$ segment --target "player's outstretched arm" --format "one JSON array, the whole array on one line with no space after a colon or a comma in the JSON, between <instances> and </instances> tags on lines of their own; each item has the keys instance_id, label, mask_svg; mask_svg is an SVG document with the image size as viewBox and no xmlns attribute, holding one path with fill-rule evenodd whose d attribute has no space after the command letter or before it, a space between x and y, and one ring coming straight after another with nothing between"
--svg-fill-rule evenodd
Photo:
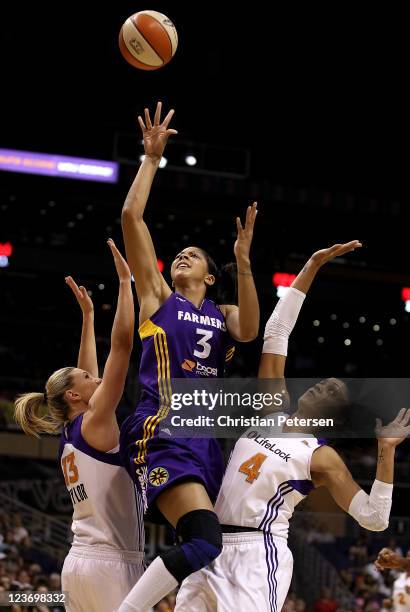
<instances>
[{"instance_id":1,"label":"player's outstretched arm","mask_svg":"<svg viewBox=\"0 0 410 612\"><path fill-rule=\"evenodd\" d=\"M134 306L131 284L131 274L127 263L115 246L114 242L110 239L108 243L112 253L119 280L119 287L117 307L111 334L111 346L105 367L101 383L91 398L89 409L85 415L83 421L84 432L87 436L87 442L98 448L106 433L115 431L118 436L118 427L115 415L115 411L122 396L129 365L129 361L133 346L134 324L135 317ZM89 441L91 436L94 441Z\"/></svg>"},{"instance_id":2,"label":"player's outstretched arm","mask_svg":"<svg viewBox=\"0 0 410 612\"><path fill-rule=\"evenodd\" d=\"M355 240L344 244L336 244L331 247L317 251L311 256L286 293L278 302L265 327L264 340L258 375L259 378L271 378L284 379L285 369L289 337L295 325L305 297L316 275L322 266L336 257L344 255L362 246L359 241Z\"/></svg>"},{"instance_id":3,"label":"player's outstretched arm","mask_svg":"<svg viewBox=\"0 0 410 612\"><path fill-rule=\"evenodd\" d=\"M94 326L94 308L93 303L84 286L78 286L72 277L70 276L65 278L66 283L72 291L82 311L82 328L80 345L77 364L77 367L86 371L94 377L98 377L98 367Z\"/></svg>"},{"instance_id":4,"label":"player's outstretched arm","mask_svg":"<svg viewBox=\"0 0 410 612\"><path fill-rule=\"evenodd\" d=\"M161 115L162 103L158 102L154 118L152 123L148 109L145 109L145 122L139 115L138 119L143 135L145 156L134 181L127 195L122 211L122 226L127 258L134 278L138 299L140 303L140 322L146 320L169 297L171 290L159 271L157 265L157 259L150 233L143 217L150 190L169 136L178 132L168 127L175 110L170 110L165 118L161 123Z\"/></svg>"},{"instance_id":5,"label":"player's outstretched arm","mask_svg":"<svg viewBox=\"0 0 410 612\"><path fill-rule=\"evenodd\" d=\"M403 441L410 433L410 410L402 409L392 423L383 427L378 419L376 426L376 435L378 439L378 457L376 475L370 494L365 493L354 480L347 467L335 450L327 446L322 446L313 453L311 464L311 474L315 486L326 486L337 504L348 513L364 528L374 531L382 531L388 528L392 499L395 447Z\"/></svg>"},{"instance_id":6,"label":"player's outstretched arm","mask_svg":"<svg viewBox=\"0 0 410 612\"><path fill-rule=\"evenodd\" d=\"M383 548L379 553L375 563L376 568L381 571L385 569L397 569L395 570L410 572L410 557L403 557L399 555L393 551L387 548Z\"/></svg>"},{"instance_id":7,"label":"player's outstretched arm","mask_svg":"<svg viewBox=\"0 0 410 612\"><path fill-rule=\"evenodd\" d=\"M255 201L252 206L248 206L246 216L245 225L243 228L239 216L236 220L237 228L237 237L234 247L234 251L237 267L238 306L232 305L222 305L221 309L225 317L228 330L233 338L241 342L246 342L254 340L257 336L259 328L260 312L258 298L251 269L250 255L250 251L257 212L257 204Z\"/></svg>"}]
</instances>

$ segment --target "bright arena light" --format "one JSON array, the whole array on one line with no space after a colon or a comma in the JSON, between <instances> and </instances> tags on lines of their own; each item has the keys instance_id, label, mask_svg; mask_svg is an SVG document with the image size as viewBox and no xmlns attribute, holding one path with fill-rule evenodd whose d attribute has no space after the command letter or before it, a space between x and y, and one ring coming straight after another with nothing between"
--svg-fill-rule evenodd
<instances>
[{"instance_id":1,"label":"bright arena light","mask_svg":"<svg viewBox=\"0 0 410 612\"><path fill-rule=\"evenodd\" d=\"M280 286L281 285L277 286L277 297L280 298L284 297L286 294L288 290L288 287Z\"/></svg>"},{"instance_id":2,"label":"bright arena light","mask_svg":"<svg viewBox=\"0 0 410 612\"><path fill-rule=\"evenodd\" d=\"M197 158L193 155L188 155L185 157L185 161L188 166L195 166L197 163Z\"/></svg>"}]
</instances>

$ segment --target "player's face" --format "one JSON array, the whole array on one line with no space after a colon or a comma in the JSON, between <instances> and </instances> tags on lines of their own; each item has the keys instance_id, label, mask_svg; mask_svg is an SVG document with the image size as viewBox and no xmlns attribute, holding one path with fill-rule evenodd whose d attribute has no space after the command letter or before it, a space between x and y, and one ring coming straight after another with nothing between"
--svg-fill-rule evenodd
<instances>
[{"instance_id":1,"label":"player's face","mask_svg":"<svg viewBox=\"0 0 410 612\"><path fill-rule=\"evenodd\" d=\"M72 374L73 384L71 388L72 391L80 396L80 398L83 402L88 403L90 399L101 382L101 379L93 376L88 372L79 368L75 368Z\"/></svg>"},{"instance_id":2,"label":"player's face","mask_svg":"<svg viewBox=\"0 0 410 612\"><path fill-rule=\"evenodd\" d=\"M328 378L316 384L308 389L299 399L298 406L302 410L304 415L308 415L316 417L320 417L329 418L333 412L335 412L347 405L349 400L347 387L344 382L336 378Z\"/></svg>"},{"instance_id":3,"label":"player's face","mask_svg":"<svg viewBox=\"0 0 410 612\"><path fill-rule=\"evenodd\" d=\"M177 254L171 266L171 277L177 287L179 284L183 284L188 280L205 281L209 277L214 278L209 273L207 260L201 250L196 247L187 247Z\"/></svg>"}]
</instances>

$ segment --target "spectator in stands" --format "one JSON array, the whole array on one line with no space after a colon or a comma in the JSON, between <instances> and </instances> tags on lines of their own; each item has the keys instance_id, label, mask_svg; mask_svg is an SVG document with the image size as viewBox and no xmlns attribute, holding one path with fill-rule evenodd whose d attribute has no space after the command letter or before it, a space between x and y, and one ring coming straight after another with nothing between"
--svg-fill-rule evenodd
<instances>
[{"instance_id":1,"label":"spectator in stands","mask_svg":"<svg viewBox=\"0 0 410 612\"><path fill-rule=\"evenodd\" d=\"M12 527L13 541L19 545L29 534L26 528L22 524L22 520L20 514L15 514L12 518Z\"/></svg>"},{"instance_id":2,"label":"spectator in stands","mask_svg":"<svg viewBox=\"0 0 410 612\"><path fill-rule=\"evenodd\" d=\"M3 545L3 552L5 552L8 554L16 554L18 553L18 549L15 543L14 538L12 531L8 531L6 534Z\"/></svg>"},{"instance_id":3,"label":"spectator in stands","mask_svg":"<svg viewBox=\"0 0 410 612\"><path fill-rule=\"evenodd\" d=\"M35 583L33 581L41 574L42 570L41 565L37 563L33 563L29 566L28 570L32 580L33 584Z\"/></svg>"},{"instance_id":4,"label":"spectator in stands","mask_svg":"<svg viewBox=\"0 0 410 612\"><path fill-rule=\"evenodd\" d=\"M0 585L7 591L11 590L11 580L9 576L7 575L0 577Z\"/></svg>"},{"instance_id":5,"label":"spectator in stands","mask_svg":"<svg viewBox=\"0 0 410 612\"><path fill-rule=\"evenodd\" d=\"M17 581L16 579L13 584L15 584L19 590L32 590L33 588L30 577L27 571L25 570L21 570L18 575Z\"/></svg>"},{"instance_id":6,"label":"spectator in stands","mask_svg":"<svg viewBox=\"0 0 410 612\"><path fill-rule=\"evenodd\" d=\"M284 605L281 612L296 612L296 607L295 602L291 597L287 597L285 601Z\"/></svg>"},{"instance_id":7,"label":"spectator in stands","mask_svg":"<svg viewBox=\"0 0 410 612\"><path fill-rule=\"evenodd\" d=\"M401 547L397 545L395 538L390 538L390 539L387 546L388 549L393 551L396 554L400 556L403 556L403 551Z\"/></svg>"},{"instance_id":8,"label":"spectator in stands","mask_svg":"<svg viewBox=\"0 0 410 612\"><path fill-rule=\"evenodd\" d=\"M349 559L350 567L354 568L361 567L367 564L368 560L368 548L365 539L362 537L357 540L357 542L350 547L349 552Z\"/></svg>"},{"instance_id":9,"label":"spectator in stands","mask_svg":"<svg viewBox=\"0 0 410 612\"><path fill-rule=\"evenodd\" d=\"M380 612L387 612L392 610L393 604L392 600L389 598L387 598L383 600Z\"/></svg>"},{"instance_id":10,"label":"spectator in stands","mask_svg":"<svg viewBox=\"0 0 410 612\"><path fill-rule=\"evenodd\" d=\"M321 592L321 596L315 603L313 608L313 612L336 612L338 608L337 602L333 599L331 591L328 587L323 587Z\"/></svg>"},{"instance_id":11,"label":"spectator in stands","mask_svg":"<svg viewBox=\"0 0 410 612\"><path fill-rule=\"evenodd\" d=\"M371 577L372 582L376 585L377 590L379 594L385 597L390 597L391 589L386 585L383 576L379 573L374 564L374 556L372 561L367 564L363 569L365 576Z\"/></svg>"},{"instance_id":12,"label":"spectator in stands","mask_svg":"<svg viewBox=\"0 0 410 612\"><path fill-rule=\"evenodd\" d=\"M326 527L325 523L318 523L317 526L312 528L308 533L306 541L309 543L332 543L335 541L335 537Z\"/></svg>"},{"instance_id":13,"label":"spectator in stands","mask_svg":"<svg viewBox=\"0 0 410 612\"><path fill-rule=\"evenodd\" d=\"M55 573L50 574L49 580L49 584L50 590L55 591L61 591L61 575L57 573L53 572Z\"/></svg>"}]
</instances>

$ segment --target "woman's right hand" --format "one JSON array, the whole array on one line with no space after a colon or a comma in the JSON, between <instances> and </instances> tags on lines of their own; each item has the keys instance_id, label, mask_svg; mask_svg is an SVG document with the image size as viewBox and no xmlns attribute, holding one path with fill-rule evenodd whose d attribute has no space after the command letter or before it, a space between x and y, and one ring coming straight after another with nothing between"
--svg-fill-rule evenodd
<instances>
[{"instance_id":1,"label":"woman's right hand","mask_svg":"<svg viewBox=\"0 0 410 612\"><path fill-rule=\"evenodd\" d=\"M379 442L387 446L394 448L406 439L410 434L410 409L402 408L398 413L395 419L390 423L384 426L383 426L380 418L376 419L375 433Z\"/></svg>"},{"instance_id":2,"label":"woman's right hand","mask_svg":"<svg viewBox=\"0 0 410 612\"><path fill-rule=\"evenodd\" d=\"M130 269L126 260L121 254L117 248L113 240L110 238L107 243L111 251L113 256L116 269L120 282L131 282L131 274Z\"/></svg>"},{"instance_id":3,"label":"woman's right hand","mask_svg":"<svg viewBox=\"0 0 410 612\"><path fill-rule=\"evenodd\" d=\"M142 131L144 144L145 156L154 161L159 161L162 156L169 137L170 136L178 133L176 130L167 128L175 112L173 109L170 110L163 121L161 123L161 117L162 103L158 101L153 124L152 124L148 108L144 108L145 124L141 116L138 116L138 121Z\"/></svg>"},{"instance_id":4,"label":"woman's right hand","mask_svg":"<svg viewBox=\"0 0 410 612\"><path fill-rule=\"evenodd\" d=\"M66 283L72 291L82 311L83 315L87 315L93 313L94 309L93 303L85 287L81 286L79 287L72 277L69 276L65 278Z\"/></svg>"},{"instance_id":5,"label":"woman's right hand","mask_svg":"<svg viewBox=\"0 0 410 612\"><path fill-rule=\"evenodd\" d=\"M318 268L322 266L326 263L337 257L344 255L362 246L361 242L357 240L352 241L347 243L341 244L336 244L331 247L320 250L316 252L311 256L310 261L315 264Z\"/></svg>"}]
</instances>

